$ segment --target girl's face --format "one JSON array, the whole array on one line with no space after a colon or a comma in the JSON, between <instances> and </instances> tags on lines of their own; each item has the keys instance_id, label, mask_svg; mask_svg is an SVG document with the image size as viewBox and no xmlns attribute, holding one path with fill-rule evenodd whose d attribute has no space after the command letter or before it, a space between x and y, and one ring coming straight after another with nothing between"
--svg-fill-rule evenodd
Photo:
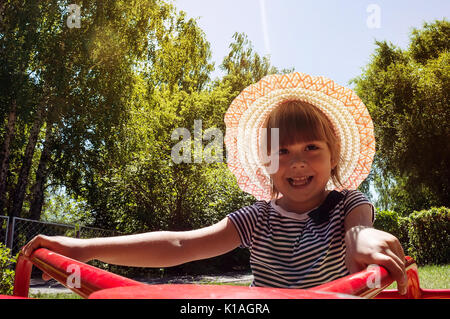
<instances>
[{"instance_id":1,"label":"girl's face","mask_svg":"<svg viewBox=\"0 0 450 319\"><path fill-rule=\"evenodd\" d=\"M327 193L325 189L331 175L331 170L335 167L335 163L332 162L330 149L325 141L311 141L287 145L280 145L278 152L279 162L279 168L276 173L271 175L275 188L284 196L276 203L286 210L293 212L302 213L312 209L320 205L326 197Z\"/></svg>"}]
</instances>

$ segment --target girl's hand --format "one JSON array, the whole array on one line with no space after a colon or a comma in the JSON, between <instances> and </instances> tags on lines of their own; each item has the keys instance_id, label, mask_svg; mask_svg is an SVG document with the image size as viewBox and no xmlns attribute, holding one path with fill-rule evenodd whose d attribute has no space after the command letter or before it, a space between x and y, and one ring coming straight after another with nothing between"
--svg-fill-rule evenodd
<instances>
[{"instance_id":1,"label":"girl's hand","mask_svg":"<svg viewBox=\"0 0 450 319\"><path fill-rule=\"evenodd\" d=\"M348 230L345 237L346 247L346 264L350 273L354 273L365 269L372 264L380 265L386 268L394 280L397 281L399 293L403 295L407 293L407 279L405 265L405 256L400 243L397 238L390 234L373 228L361 226L355 226Z\"/></svg>"},{"instance_id":2,"label":"girl's hand","mask_svg":"<svg viewBox=\"0 0 450 319\"><path fill-rule=\"evenodd\" d=\"M84 244L85 240L81 239L59 236L53 236L37 235L24 246L21 251L23 255L29 257L33 251L39 248L46 248L60 254L79 261L86 262L92 259L87 255L88 251L84 248ZM45 281L52 278L44 273L42 277Z\"/></svg>"}]
</instances>

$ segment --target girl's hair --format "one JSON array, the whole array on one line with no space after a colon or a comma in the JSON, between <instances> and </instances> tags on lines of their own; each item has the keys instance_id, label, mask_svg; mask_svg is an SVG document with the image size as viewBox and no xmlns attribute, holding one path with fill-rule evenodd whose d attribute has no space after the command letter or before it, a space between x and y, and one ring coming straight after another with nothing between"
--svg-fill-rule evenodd
<instances>
[{"instance_id":1,"label":"girl's hair","mask_svg":"<svg viewBox=\"0 0 450 319\"><path fill-rule=\"evenodd\" d=\"M270 146L271 137L271 128L279 128L279 142L280 146L306 142L316 140L326 142L330 150L332 163L335 160L337 164L331 171L331 178L334 184L339 187L343 187L340 180L339 169L341 160L340 151L340 142L334 131L331 123L326 116L316 107L306 102L296 100L288 101L282 103L271 112L264 123L263 127L268 129L264 135L267 140L267 149L270 153L271 145ZM279 193L272 182L272 198L278 198Z\"/></svg>"}]
</instances>

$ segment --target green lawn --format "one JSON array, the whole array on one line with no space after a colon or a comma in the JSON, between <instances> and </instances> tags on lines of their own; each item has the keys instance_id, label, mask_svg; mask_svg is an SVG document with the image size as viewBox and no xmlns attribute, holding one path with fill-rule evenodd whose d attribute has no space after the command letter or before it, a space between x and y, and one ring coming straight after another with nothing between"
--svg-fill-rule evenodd
<instances>
[{"instance_id":1,"label":"green lawn","mask_svg":"<svg viewBox=\"0 0 450 319\"><path fill-rule=\"evenodd\" d=\"M33 294L30 294L29 296L30 298L43 299L83 299L82 297L74 293L37 293Z\"/></svg>"},{"instance_id":2,"label":"green lawn","mask_svg":"<svg viewBox=\"0 0 450 319\"><path fill-rule=\"evenodd\" d=\"M426 266L420 267L418 269L419 273L420 287L427 289L450 289L450 265L430 265ZM32 298L49 299L82 299L81 297L73 293L60 293L56 294L31 294L30 297ZM236 285L236 283L227 283L209 282L205 282L205 284L221 284ZM394 283L386 289L396 289L397 285ZM248 286L251 283L239 283L238 285Z\"/></svg>"},{"instance_id":3,"label":"green lawn","mask_svg":"<svg viewBox=\"0 0 450 319\"><path fill-rule=\"evenodd\" d=\"M419 278L420 287L426 289L450 289L450 265L429 265L423 266L418 268ZM386 289L396 289L398 284L394 283Z\"/></svg>"}]
</instances>

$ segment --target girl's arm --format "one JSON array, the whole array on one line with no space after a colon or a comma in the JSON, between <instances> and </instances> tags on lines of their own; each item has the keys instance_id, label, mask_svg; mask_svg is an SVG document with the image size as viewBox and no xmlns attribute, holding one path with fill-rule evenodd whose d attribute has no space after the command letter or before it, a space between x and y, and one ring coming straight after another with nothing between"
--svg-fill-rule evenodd
<instances>
[{"instance_id":1,"label":"girl's arm","mask_svg":"<svg viewBox=\"0 0 450 319\"><path fill-rule=\"evenodd\" d=\"M370 205L364 204L354 208L351 212L348 213L345 219L345 226L346 234L345 238L346 246L346 261L348 270L352 273L365 269L368 265L373 264L384 266L390 273L393 279L397 281L398 289L401 294L406 294L406 289L407 285L405 263L405 256L401 245L398 239L389 233L374 229L372 221L372 211Z\"/></svg>"},{"instance_id":2,"label":"girl's arm","mask_svg":"<svg viewBox=\"0 0 450 319\"><path fill-rule=\"evenodd\" d=\"M23 247L24 254L28 256L34 250L40 247L44 247L74 259L85 261L96 259L108 263L120 265L142 267L167 267L177 265L191 261L208 258L223 254L239 246L240 242L239 236L233 224L227 217L211 226L195 230L178 232L164 231L123 236L87 239L80 239L57 236L53 237L38 235Z\"/></svg>"}]
</instances>

